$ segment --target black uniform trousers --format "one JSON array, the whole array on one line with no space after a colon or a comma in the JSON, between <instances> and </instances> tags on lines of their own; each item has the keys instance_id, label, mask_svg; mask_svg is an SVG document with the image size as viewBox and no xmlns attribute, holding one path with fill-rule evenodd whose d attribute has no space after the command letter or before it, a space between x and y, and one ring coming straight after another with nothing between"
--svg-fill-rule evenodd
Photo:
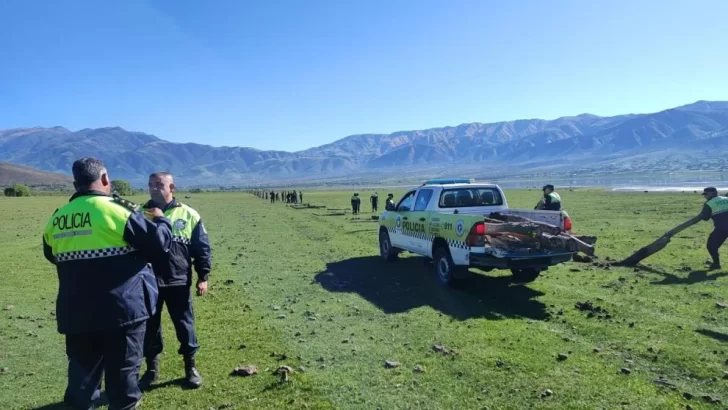
<instances>
[{"instance_id":1,"label":"black uniform trousers","mask_svg":"<svg viewBox=\"0 0 728 410\"><path fill-rule=\"evenodd\" d=\"M150 359L155 357L163 351L163 343L161 323L162 310L165 303L176 332L177 339L180 344L178 354L188 357L193 357L199 348L197 337L194 328L194 317L191 288L187 284L186 285L172 286L159 287L159 296L155 315L148 320L147 331L145 339L145 357Z\"/></svg>"},{"instance_id":2,"label":"black uniform trousers","mask_svg":"<svg viewBox=\"0 0 728 410\"><path fill-rule=\"evenodd\" d=\"M124 410L133 409L142 396L138 384L138 380L143 354L143 349L146 321L141 321L125 327L99 332L66 335L66 351L68 358L68 384L63 401L75 409L91 410L93 401L99 398L102 377L104 379L110 410Z\"/></svg>"},{"instance_id":3,"label":"black uniform trousers","mask_svg":"<svg viewBox=\"0 0 728 410\"><path fill-rule=\"evenodd\" d=\"M707 242L707 249L714 263L720 264L719 249L728 238L728 229L714 229L709 236Z\"/></svg>"}]
</instances>

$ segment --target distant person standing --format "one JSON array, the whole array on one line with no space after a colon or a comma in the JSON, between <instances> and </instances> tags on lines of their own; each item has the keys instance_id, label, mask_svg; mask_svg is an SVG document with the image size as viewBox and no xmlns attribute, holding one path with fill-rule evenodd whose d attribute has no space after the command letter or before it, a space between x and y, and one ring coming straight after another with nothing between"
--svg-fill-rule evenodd
<instances>
[{"instance_id":1,"label":"distant person standing","mask_svg":"<svg viewBox=\"0 0 728 410\"><path fill-rule=\"evenodd\" d=\"M714 229L709 236L707 242L707 249L712 259L712 263L709 267L710 270L721 269L719 249L728 237L728 197L724 196L718 196L717 188L709 187L704 189L702 194L706 201L700 214L701 219L706 221L712 218L714 223Z\"/></svg>"},{"instance_id":2,"label":"distant person standing","mask_svg":"<svg viewBox=\"0 0 728 410\"><path fill-rule=\"evenodd\" d=\"M165 171L150 174L148 186L151 199L144 207L159 207L172 223L173 243L169 254L153 260L152 265L159 284L159 300L156 313L148 322L145 344L145 354L147 369L139 384L146 388L157 380L159 372L159 356L163 349L161 318L163 307L165 303L175 329L180 346L177 353L183 356L185 372L185 382L192 388L201 387L202 380L195 363L195 356L199 348L198 340L194 328L194 317L191 290L193 266L198 276L196 287L198 297L207 294L209 276L211 269L211 249L207 232L197 211L185 204L178 202L174 196L175 188L173 176Z\"/></svg>"},{"instance_id":3,"label":"distant person standing","mask_svg":"<svg viewBox=\"0 0 728 410\"><path fill-rule=\"evenodd\" d=\"M137 381L143 353L142 349L147 319L154 314L158 290L149 261L166 255L172 243L172 234L170 222L157 207L146 209L146 218L138 206L111 194L111 181L103 162L94 158L82 158L73 163L72 170L76 191L67 204L56 210L46 225L43 236L43 250L45 258L56 266L59 283L56 307L58 332L64 335L68 360L68 381L63 403L79 410L93 408L92 402L99 397L102 377L104 378L110 409L135 409L142 397Z\"/></svg>"},{"instance_id":4,"label":"distant person standing","mask_svg":"<svg viewBox=\"0 0 728 410\"><path fill-rule=\"evenodd\" d=\"M301 203L303 203L303 195L302 191L299 191L299 198Z\"/></svg>"},{"instance_id":5,"label":"distant person standing","mask_svg":"<svg viewBox=\"0 0 728 410\"><path fill-rule=\"evenodd\" d=\"M358 193L354 193L354 194L351 199L352 211L353 214L359 214L359 209L361 202L361 200Z\"/></svg>"},{"instance_id":6,"label":"distant person standing","mask_svg":"<svg viewBox=\"0 0 728 410\"><path fill-rule=\"evenodd\" d=\"M534 209L540 210L544 210L557 211L561 210L561 198L559 194L554 191L554 185L548 184L542 188L543 192L543 196Z\"/></svg>"},{"instance_id":7,"label":"distant person standing","mask_svg":"<svg viewBox=\"0 0 728 410\"><path fill-rule=\"evenodd\" d=\"M275 202L275 194L272 190L269 195L270 195L270 200L271 204Z\"/></svg>"},{"instance_id":8,"label":"distant person standing","mask_svg":"<svg viewBox=\"0 0 728 410\"><path fill-rule=\"evenodd\" d=\"M370 200L372 209L372 213L377 212L378 210L378 194L376 191L372 196L371 194Z\"/></svg>"},{"instance_id":9,"label":"distant person standing","mask_svg":"<svg viewBox=\"0 0 728 410\"><path fill-rule=\"evenodd\" d=\"M393 194L391 193L389 193L386 200L385 206L385 210L389 211L395 209L395 205L393 199Z\"/></svg>"}]
</instances>

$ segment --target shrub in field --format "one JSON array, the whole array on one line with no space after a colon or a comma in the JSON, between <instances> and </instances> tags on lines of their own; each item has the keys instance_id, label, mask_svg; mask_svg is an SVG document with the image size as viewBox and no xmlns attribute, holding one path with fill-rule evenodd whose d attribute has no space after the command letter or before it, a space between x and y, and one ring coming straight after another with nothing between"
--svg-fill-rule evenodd
<instances>
[{"instance_id":1,"label":"shrub in field","mask_svg":"<svg viewBox=\"0 0 728 410\"><path fill-rule=\"evenodd\" d=\"M26 185L18 184L13 184L13 185L4 189L4 195L10 197L24 197L31 196L30 188Z\"/></svg>"},{"instance_id":2,"label":"shrub in field","mask_svg":"<svg viewBox=\"0 0 728 410\"><path fill-rule=\"evenodd\" d=\"M133 192L132 188L128 181L122 180L111 180L112 191L116 192L119 195L124 196L131 195Z\"/></svg>"}]
</instances>

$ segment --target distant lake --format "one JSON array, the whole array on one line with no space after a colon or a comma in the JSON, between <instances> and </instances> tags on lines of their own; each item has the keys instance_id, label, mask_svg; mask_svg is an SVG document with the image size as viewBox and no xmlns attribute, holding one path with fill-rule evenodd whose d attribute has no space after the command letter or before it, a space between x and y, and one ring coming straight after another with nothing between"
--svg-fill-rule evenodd
<instances>
[{"instance_id":1,"label":"distant lake","mask_svg":"<svg viewBox=\"0 0 728 410\"><path fill-rule=\"evenodd\" d=\"M598 176L541 178L490 180L504 188L518 189L539 188L546 184L553 184L557 189L580 188L589 187L610 189L614 191L643 191L668 192L695 191L710 186L716 187L720 191L728 190L728 173L714 172L716 173L691 173L643 175L636 174L624 175L610 175Z\"/></svg>"},{"instance_id":2,"label":"distant lake","mask_svg":"<svg viewBox=\"0 0 728 410\"><path fill-rule=\"evenodd\" d=\"M728 192L728 173L718 172L685 172L683 173L661 174L631 174L597 175L580 177L546 176L542 177L506 178L475 178L475 182L494 183L505 189L539 189L546 184L553 184L558 191L571 188L597 188L615 191L687 192L698 191L709 186L715 187L721 192ZM400 190L418 187L422 182L417 183L371 184L361 184L351 185L344 183L340 185L329 185L325 189L340 189L349 190L354 187L359 190L374 190L387 188ZM467 176L458 176L458 178L470 178ZM323 189L319 187L308 189Z\"/></svg>"}]
</instances>

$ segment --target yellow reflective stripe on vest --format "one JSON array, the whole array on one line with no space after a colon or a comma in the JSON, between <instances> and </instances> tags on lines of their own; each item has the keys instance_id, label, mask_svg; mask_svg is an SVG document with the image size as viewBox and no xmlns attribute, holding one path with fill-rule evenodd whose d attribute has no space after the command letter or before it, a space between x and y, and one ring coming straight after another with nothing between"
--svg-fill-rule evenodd
<instances>
[{"instance_id":1,"label":"yellow reflective stripe on vest","mask_svg":"<svg viewBox=\"0 0 728 410\"><path fill-rule=\"evenodd\" d=\"M164 215L171 221L172 227L172 241L187 245L191 244L192 232L197 225L200 219L199 214L193 209L185 204L179 203L179 205L167 210Z\"/></svg>"},{"instance_id":2,"label":"yellow reflective stripe on vest","mask_svg":"<svg viewBox=\"0 0 728 410\"><path fill-rule=\"evenodd\" d=\"M713 216L723 213L728 211L728 197L720 196L713 198L706 203L710 207Z\"/></svg>"},{"instance_id":3,"label":"yellow reflective stripe on vest","mask_svg":"<svg viewBox=\"0 0 728 410\"><path fill-rule=\"evenodd\" d=\"M111 197L90 195L77 198L60 208L51 216L44 230L44 238L52 250L53 255L59 262L83 259L92 259L104 257L122 255L135 250L123 238L125 227L131 211L115 203Z\"/></svg>"}]
</instances>

